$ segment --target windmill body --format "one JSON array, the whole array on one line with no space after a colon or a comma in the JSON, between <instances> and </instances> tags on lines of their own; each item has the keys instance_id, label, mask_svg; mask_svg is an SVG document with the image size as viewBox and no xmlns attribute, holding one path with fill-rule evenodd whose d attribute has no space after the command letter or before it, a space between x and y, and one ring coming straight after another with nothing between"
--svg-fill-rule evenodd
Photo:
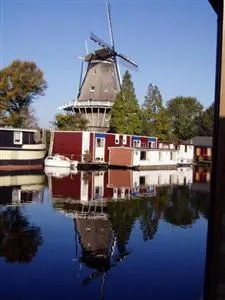
<instances>
[{"instance_id":1,"label":"windmill body","mask_svg":"<svg viewBox=\"0 0 225 300\"><path fill-rule=\"evenodd\" d=\"M81 75L79 91L77 98L70 103L61 106L61 109L77 114L85 116L88 121L88 130L92 131L105 132L109 131L110 112L113 104L116 98L117 93L120 91L121 83L119 67L117 60L118 57L132 66L136 68L137 67L136 63L132 61L126 56L116 51L115 50L111 24L111 19L109 6L107 3L107 10L109 23L111 46L92 33L91 34L90 39L101 47L93 52L88 54L83 58L81 70ZM83 78L83 63L87 64L85 76Z\"/></svg>"}]
</instances>

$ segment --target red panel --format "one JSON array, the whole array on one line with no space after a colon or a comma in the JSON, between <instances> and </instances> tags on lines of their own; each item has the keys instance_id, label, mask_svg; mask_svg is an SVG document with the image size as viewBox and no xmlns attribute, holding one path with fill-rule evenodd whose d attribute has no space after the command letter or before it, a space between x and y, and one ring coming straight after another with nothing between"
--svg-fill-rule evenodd
<instances>
[{"instance_id":1,"label":"red panel","mask_svg":"<svg viewBox=\"0 0 225 300\"><path fill-rule=\"evenodd\" d=\"M109 175L109 184L110 186L119 188L120 187L127 187L131 188L132 186L132 171L130 170L108 170Z\"/></svg>"},{"instance_id":2,"label":"red panel","mask_svg":"<svg viewBox=\"0 0 225 300\"><path fill-rule=\"evenodd\" d=\"M105 172L104 177L104 198L112 198L113 196L113 189L111 186L109 189L108 184L108 172Z\"/></svg>"},{"instance_id":3,"label":"red panel","mask_svg":"<svg viewBox=\"0 0 225 300\"><path fill-rule=\"evenodd\" d=\"M56 132L54 133L53 152L52 150L53 154L58 154L63 155L71 159L81 161L82 153L82 132Z\"/></svg>"},{"instance_id":4,"label":"red panel","mask_svg":"<svg viewBox=\"0 0 225 300\"><path fill-rule=\"evenodd\" d=\"M141 137L141 147L143 148L147 148L148 144L148 138L146 137Z\"/></svg>"},{"instance_id":5,"label":"red panel","mask_svg":"<svg viewBox=\"0 0 225 300\"><path fill-rule=\"evenodd\" d=\"M61 178L52 177L52 195L54 199L54 197L61 198L70 198L76 200L80 200L80 182L81 178L80 177L80 173L76 174Z\"/></svg>"},{"instance_id":6,"label":"red panel","mask_svg":"<svg viewBox=\"0 0 225 300\"><path fill-rule=\"evenodd\" d=\"M110 156L109 163L110 165L119 166L125 166L129 167L133 165L133 149L129 148L125 148L122 147L118 148L110 148Z\"/></svg>"}]
</instances>

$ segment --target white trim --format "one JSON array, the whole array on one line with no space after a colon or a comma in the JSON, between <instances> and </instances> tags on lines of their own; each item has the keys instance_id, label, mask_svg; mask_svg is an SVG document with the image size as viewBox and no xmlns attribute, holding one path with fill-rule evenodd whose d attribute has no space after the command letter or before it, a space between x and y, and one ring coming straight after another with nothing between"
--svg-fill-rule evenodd
<instances>
[{"instance_id":1,"label":"white trim","mask_svg":"<svg viewBox=\"0 0 225 300\"><path fill-rule=\"evenodd\" d=\"M22 149L29 150L44 150L46 149L46 145L44 144L24 144L23 146L22 144Z\"/></svg>"},{"instance_id":2,"label":"white trim","mask_svg":"<svg viewBox=\"0 0 225 300\"><path fill-rule=\"evenodd\" d=\"M21 150L0 150L0 160L25 160L40 159L44 159L45 155L45 150L35 151L29 150L31 151Z\"/></svg>"},{"instance_id":3,"label":"white trim","mask_svg":"<svg viewBox=\"0 0 225 300\"><path fill-rule=\"evenodd\" d=\"M0 126L0 131L15 131L30 132L37 132L41 130L35 129L26 129L18 128L14 128L8 127L10 128L6 127L2 128Z\"/></svg>"}]
</instances>

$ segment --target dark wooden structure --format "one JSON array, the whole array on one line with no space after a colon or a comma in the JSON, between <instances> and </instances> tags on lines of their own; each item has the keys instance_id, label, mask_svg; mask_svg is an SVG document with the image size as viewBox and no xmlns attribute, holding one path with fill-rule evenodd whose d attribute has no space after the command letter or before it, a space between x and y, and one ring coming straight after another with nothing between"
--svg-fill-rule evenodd
<instances>
[{"instance_id":1,"label":"dark wooden structure","mask_svg":"<svg viewBox=\"0 0 225 300\"><path fill-rule=\"evenodd\" d=\"M217 53L216 74L215 109L213 147L212 174L210 204L209 213L208 236L207 245L206 266L205 277L204 300L220 300L225 299L225 155L225 95L224 91L225 83L225 48L224 44L225 40L224 0L211 0L209 1L217 14L218 18L217 41Z\"/></svg>"}]
</instances>

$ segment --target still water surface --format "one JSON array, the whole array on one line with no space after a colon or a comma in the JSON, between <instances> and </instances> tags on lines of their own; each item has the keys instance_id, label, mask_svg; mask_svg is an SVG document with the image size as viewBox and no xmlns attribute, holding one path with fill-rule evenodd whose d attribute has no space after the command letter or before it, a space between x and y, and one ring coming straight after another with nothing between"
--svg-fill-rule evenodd
<instances>
[{"instance_id":1,"label":"still water surface","mask_svg":"<svg viewBox=\"0 0 225 300\"><path fill-rule=\"evenodd\" d=\"M0 174L0 250L1 290L1 299L108 299L199 299L202 294L208 209L208 190L210 173L205 170L180 169L176 171L148 171L143 172L112 170L105 172L79 172L72 174L46 170L47 176L42 173L9 175Z\"/></svg>"}]
</instances>

